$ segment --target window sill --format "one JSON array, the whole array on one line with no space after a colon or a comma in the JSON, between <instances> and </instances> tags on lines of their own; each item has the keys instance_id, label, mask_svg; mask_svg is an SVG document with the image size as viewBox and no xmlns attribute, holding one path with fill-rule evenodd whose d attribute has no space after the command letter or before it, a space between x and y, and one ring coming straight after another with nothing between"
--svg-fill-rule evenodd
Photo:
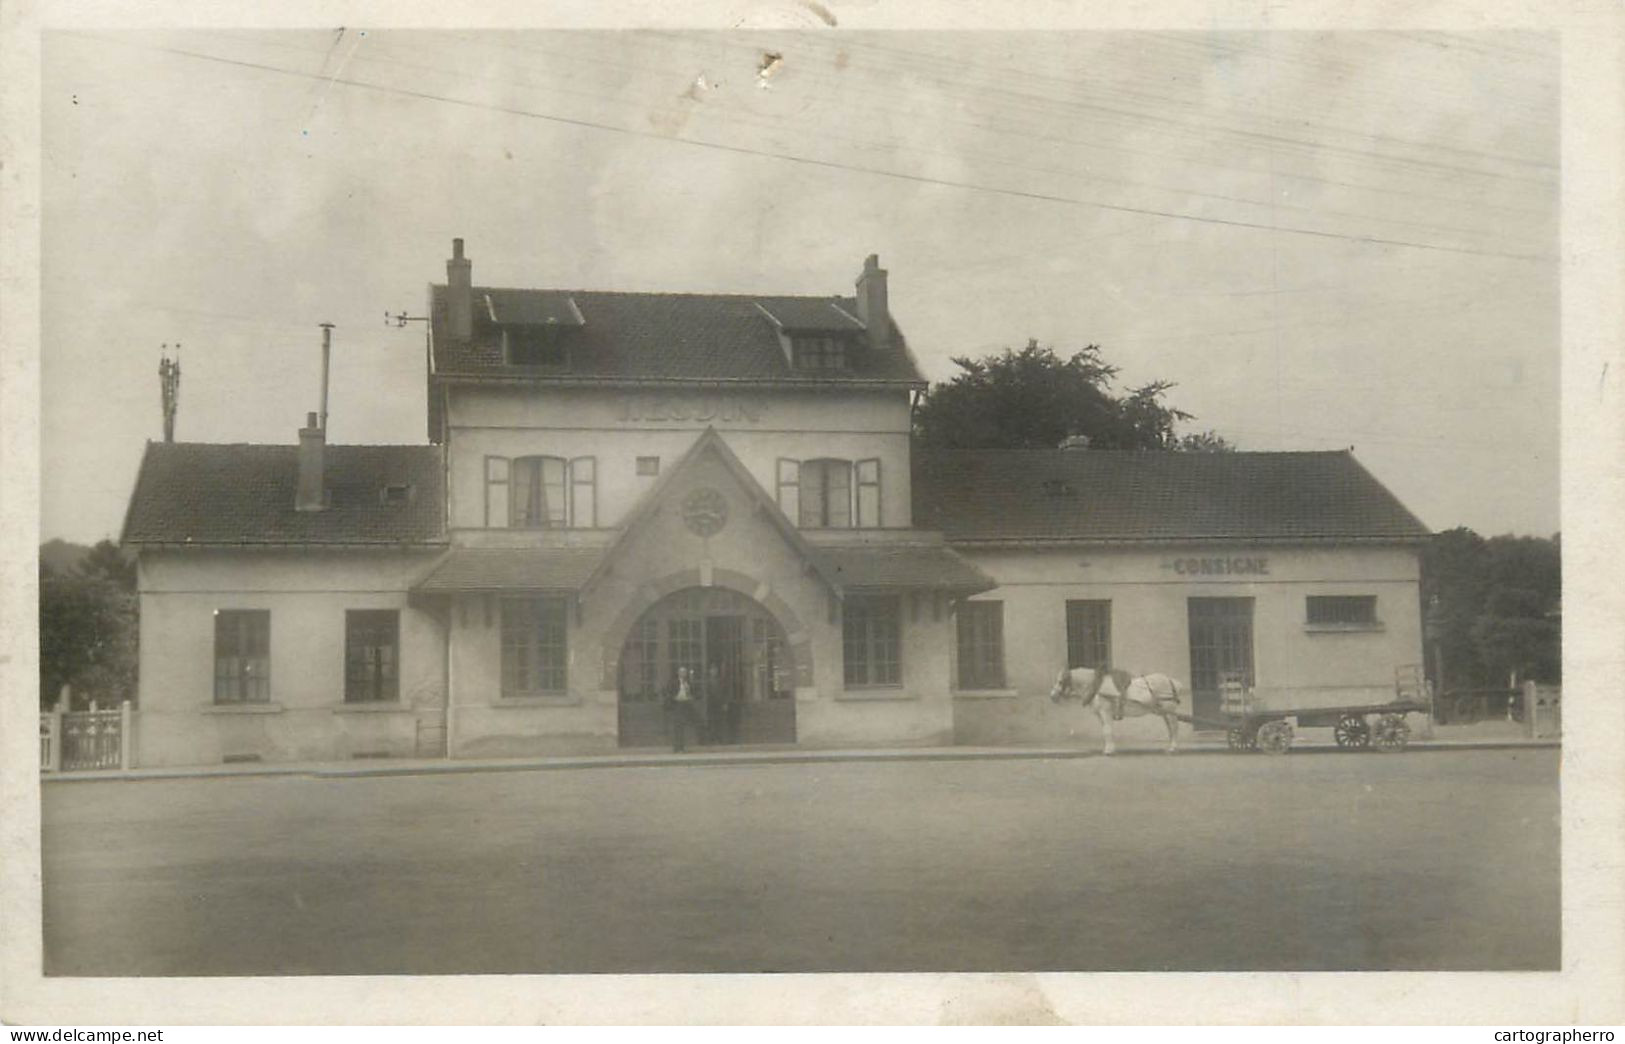
<instances>
[{"instance_id":1,"label":"window sill","mask_svg":"<svg viewBox=\"0 0 1625 1044\"><path fill-rule=\"evenodd\" d=\"M920 697L907 691L900 687L870 687L866 688L847 688L834 698L841 702L882 702L917 701Z\"/></svg>"},{"instance_id":2,"label":"window sill","mask_svg":"<svg viewBox=\"0 0 1625 1044\"><path fill-rule=\"evenodd\" d=\"M350 702L332 705L331 709L334 714L368 714L391 713L407 713L412 712L416 709L399 701L386 701Z\"/></svg>"},{"instance_id":3,"label":"window sill","mask_svg":"<svg viewBox=\"0 0 1625 1044\"><path fill-rule=\"evenodd\" d=\"M567 694L552 696L504 697L489 702L488 706L495 709L508 709L546 707L572 707L582 705L583 701L578 697Z\"/></svg>"},{"instance_id":4,"label":"window sill","mask_svg":"<svg viewBox=\"0 0 1625 1044\"><path fill-rule=\"evenodd\" d=\"M281 704L272 702L259 703L221 704L216 703L204 704L201 709L203 713L210 714L237 715L242 714L275 714L282 713L286 710Z\"/></svg>"},{"instance_id":5,"label":"window sill","mask_svg":"<svg viewBox=\"0 0 1625 1044\"><path fill-rule=\"evenodd\" d=\"M956 699L1011 699L1019 697L1019 690L1007 688L988 688L986 689L955 689L952 696Z\"/></svg>"},{"instance_id":6,"label":"window sill","mask_svg":"<svg viewBox=\"0 0 1625 1044\"><path fill-rule=\"evenodd\" d=\"M1312 634L1367 633L1380 633L1386 630L1381 622L1358 624L1305 624L1304 629L1305 633Z\"/></svg>"}]
</instances>

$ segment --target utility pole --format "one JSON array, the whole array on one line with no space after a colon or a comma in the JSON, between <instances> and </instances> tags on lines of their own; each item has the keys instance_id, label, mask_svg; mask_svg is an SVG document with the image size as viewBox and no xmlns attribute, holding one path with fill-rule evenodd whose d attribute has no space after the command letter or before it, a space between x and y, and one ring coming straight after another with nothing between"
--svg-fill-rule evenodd
<instances>
[{"instance_id":1,"label":"utility pole","mask_svg":"<svg viewBox=\"0 0 1625 1044\"><path fill-rule=\"evenodd\" d=\"M175 356L172 360L169 356L169 344L163 344L159 372L160 377L164 438L165 443L173 443L176 417L178 410L178 391L180 380L180 364L179 357L181 345L178 341L175 346Z\"/></svg>"}]
</instances>

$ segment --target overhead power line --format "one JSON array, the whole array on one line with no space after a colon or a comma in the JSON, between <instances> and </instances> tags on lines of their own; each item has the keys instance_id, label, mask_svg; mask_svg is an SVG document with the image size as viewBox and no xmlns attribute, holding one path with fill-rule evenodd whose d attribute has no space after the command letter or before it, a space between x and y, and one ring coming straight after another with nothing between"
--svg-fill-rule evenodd
<instances>
[{"instance_id":1,"label":"overhead power line","mask_svg":"<svg viewBox=\"0 0 1625 1044\"><path fill-rule=\"evenodd\" d=\"M422 100L674 144L770 159L811 167L871 175L901 181L1174 220L1384 246L1526 261L1550 260L1549 254L1487 250L1384 237L1359 235L1268 223L1206 216L1178 211L1134 206L911 173L718 142L702 141L508 105L485 103L423 91L193 51L175 47L133 44L129 45L203 61ZM125 43L81 32L77 35L106 42Z\"/></svg>"}]
</instances>

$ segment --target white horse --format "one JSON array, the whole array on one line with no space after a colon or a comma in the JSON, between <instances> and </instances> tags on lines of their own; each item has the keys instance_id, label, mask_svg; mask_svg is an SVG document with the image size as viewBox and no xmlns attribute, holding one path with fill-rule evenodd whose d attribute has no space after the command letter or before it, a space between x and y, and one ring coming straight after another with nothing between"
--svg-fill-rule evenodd
<instances>
[{"instance_id":1,"label":"white horse","mask_svg":"<svg viewBox=\"0 0 1625 1044\"><path fill-rule=\"evenodd\" d=\"M1100 719L1104 738L1103 754L1111 756L1116 750L1112 723L1115 718L1155 714L1162 718L1168 730L1167 754L1177 750L1178 711L1181 689L1179 683L1165 674L1157 673L1135 676L1126 671L1088 668L1073 668L1060 671L1051 693L1054 703L1075 697L1085 707L1093 706Z\"/></svg>"}]
</instances>

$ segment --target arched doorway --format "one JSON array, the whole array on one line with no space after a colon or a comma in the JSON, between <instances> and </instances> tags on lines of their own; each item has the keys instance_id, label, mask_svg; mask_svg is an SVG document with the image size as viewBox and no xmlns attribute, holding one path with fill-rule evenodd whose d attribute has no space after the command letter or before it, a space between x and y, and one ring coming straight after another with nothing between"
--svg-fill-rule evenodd
<instances>
[{"instance_id":1,"label":"arched doorway","mask_svg":"<svg viewBox=\"0 0 1625 1044\"><path fill-rule=\"evenodd\" d=\"M670 740L664 700L675 687L678 667L687 667L695 679L702 720L701 743L714 746L795 742L794 668L781 625L765 607L740 592L721 587L691 587L669 594L648 608L632 627L620 654L618 735L620 747L664 745Z\"/></svg>"}]
</instances>

